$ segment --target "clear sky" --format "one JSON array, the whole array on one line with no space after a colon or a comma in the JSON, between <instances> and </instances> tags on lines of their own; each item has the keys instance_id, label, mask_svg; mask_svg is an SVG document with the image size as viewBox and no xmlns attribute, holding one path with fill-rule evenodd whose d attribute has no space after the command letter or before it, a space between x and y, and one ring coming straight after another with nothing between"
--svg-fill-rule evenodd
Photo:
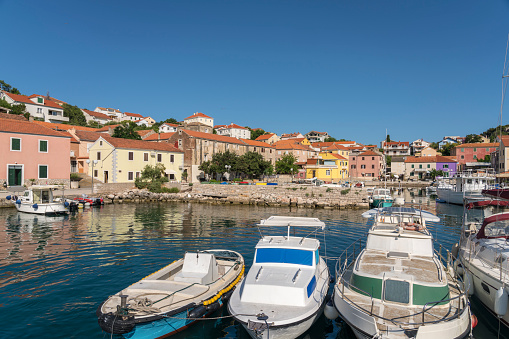
<instances>
[{"instance_id":1,"label":"clear sky","mask_svg":"<svg viewBox=\"0 0 509 339\"><path fill-rule=\"evenodd\" d=\"M253 0L204 1L182 0L138 1L0 0L3 32L0 56L0 79L16 87L24 94L47 94L82 108L109 107L153 117L157 122L171 117L181 120L195 112L202 112L214 118L215 124L235 123L278 133L326 131L332 136L367 143L378 143L385 138L386 128L393 140L410 141L420 138L436 142L446 135L463 135L482 132L498 124L501 98L501 81L509 24L509 1L377 0L334 1L326 0L299 1ZM505 113L504 124L509 123L509 114Z\"/></svg>"}]
</instances>

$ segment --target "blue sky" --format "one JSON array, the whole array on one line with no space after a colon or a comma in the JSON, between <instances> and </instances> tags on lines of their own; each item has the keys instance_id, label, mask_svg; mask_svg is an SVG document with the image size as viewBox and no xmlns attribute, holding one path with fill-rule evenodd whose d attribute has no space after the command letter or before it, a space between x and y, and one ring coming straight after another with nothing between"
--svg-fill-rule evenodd
<instances>
[{"instance_id":1,"label":"blue sky","mask_svg":"<svg viewBox=\"0 0 509 339\"><path fill-rule=\"evenodd\" d=\"M379 143L384 137L387 129L393 140L410 141L420 138L436 142L446 135L463 135L482 132L498 124L501 98L501 80L509 23L509 1L438 1L432 0L378 1L298 1L246 1L242 0L220 1L165 0L157 1L19 1L0 0L3 24L0 78L26 94L47 94L82 108L110 107L151 116L158 121L173 117L179 121L195 112L202 112L213 117L216 124L235 123L278 133L324 131L335 137L366 143ZM509 124L509 115L505 113L504 123Z\"/></svg>"}]
</instances>

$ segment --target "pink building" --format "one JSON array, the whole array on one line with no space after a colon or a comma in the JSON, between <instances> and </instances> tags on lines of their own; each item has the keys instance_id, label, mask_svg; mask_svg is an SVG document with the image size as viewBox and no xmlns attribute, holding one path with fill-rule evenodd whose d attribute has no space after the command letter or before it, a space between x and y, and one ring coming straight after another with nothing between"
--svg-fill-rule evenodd
<instances>
[{"instance_id":1,"label":"pink building","mask_svg":"<svg viewBox=\"0 0 509 339\"><path fill-rule=\"evenodd\" d=\"M465 144L462 144L455 147L451 150L451 155L454 156L460 165L463 166L468 162L477 162L480 160L484 160L485 156L490 154L498 149L499 143L469 143Z\"/></svg>"},{"instance_id":2,"label":"pink building","mask_svg":"<svg viewBox=\"0 0 509 339\"><path fill-rule=\"evenodd\" d=\"M373 151L369 150L363 152L350 154L349 158L350 174L350 178L369 180L377 179L383 176L385 168L384 157L380 154Z\"/></svg>"},{"instance_id":3,"label":"pink building","mask_svg":"<svg viewBox=\"0 0 509 339\"><path fill-rule=\"evenodd\" d=\"M10 186L18 186L34 184L49 184L62 183L69 184L70 178L70 136L58 131L55 131L34 123L25 121L0 118L0 171L0 184L6 182Z\"/></svg>"}]
</instances>

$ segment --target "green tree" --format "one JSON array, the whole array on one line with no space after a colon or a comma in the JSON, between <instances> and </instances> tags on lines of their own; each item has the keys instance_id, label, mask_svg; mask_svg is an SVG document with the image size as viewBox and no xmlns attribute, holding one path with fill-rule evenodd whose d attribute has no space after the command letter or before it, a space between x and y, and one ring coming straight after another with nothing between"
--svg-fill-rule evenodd
<instances>
[{"instance_id":1,"label":"green tree","mask_svg":"<svg viewBox=\"0 0 509 339\"><path fill-rule=\"evenodd\" d=\"M85 117L82 111L76 106L71 105L66 103L64 103L62 107L63 107L64 112L64 116L69 118L69 124L73 125L82 126L87 126L87 122Z\"/></svg>"},{"instance_id":2,"label":"green tree","mask_svg":"<svg viewBox=\"0 0 509 339\"><path fill-rule=\"evenodd\" d=\"M282 158L276 161L275 166L276 172L280 174L286 174L297 173L298 169L298 167L295 163L297 159L295 157L293 154L289 153L290 154L285 154Z\"/></svg>"},{"instance_id":3,"label":"green tree","mask_svg":"<svg viewBox=\"0 0 509 339\"><path fill-rule=\"evenodd\" d=\"M386 137L386 141L385 139L386 142L391 142L391 139L389 133Z\"/></svg>"},{"instance_id":4,"label":"green tree","mask_svg":"<svg viewBox=\"0 0 509 339\"><path fill-rule=\"evenodd\" d=\"M385 158L387 166L391 166L392 158L391 156L387 155Z\"/></svg>"},{"instance_id":5,"label":"green tree","mask_svg":"<svg viewBox=\"0 0 509 339\"><path fill-rule=\"evenodd\" d=\"M136 128L137 126L134 122L130 121L123 121L120 125L114 128L112 137L115 137L129 139L141 140L141 136L136 132Z\"/></svg>"},{"instance_id":6,"label":"green tree","mask_svg":"<svg viewBox=\"0 0 509 339\"><path fill-rule=\"evenodd\" d=\"M22 115L26 114L26 108L25 104L21 103L22 104L13 105L9 104L5 99L0 99L0 107L3 107L9 109L11 114Z\"/></svg>"},{"instance_id":7,"label":"green tree","mask_svg":"<svg viewBox=\"0 0 509 339\"><path fill-rule=\"evenodd\" d=\"M477 162L480 162L491 163L491 157L488 153L483 159L477 159Z\"/></svg>"},{"instance_id":8,"label":"green tree","mask_svg":"<svg viewBox=\"0 0 509 339\"><path fill-rule=\"evenodd\" d=\"M152 192L162 192L164 191L162 187L163 183L167 182L168 178L165 175L165 166L160 163L154 166L148 165L147 164L144 168L141 173L141 178L136 178L135 183L136 187L141 188L148 188Z\"/></svg>"},{"instance_id":9,"label":"green tree","mask_svg":"<svg viewBox=\"0 0 509 339\"><path fill-rule=\"evenodd\" d=\"M258 177L270 171L269 168L272 167L270 161L265 161L262 155L258 153L250 151L239 157L238 157L236 166L235 168L237 172L240 172L248 176L249 178Z\"/></svg>"},{"instance_id":10,"label":"green tree","mask_svg":"<svg viewBox=\"0 0 509 339\"><path fill-rule=\"evenodd\" d=\"M162 124L167 123L174 124L178 124L178 121L176 119L172 118L169 118L163 121L157 122L148 129L152 129L156 132L160 131L159 130L159 128Z\"/></svg>"},{"instance_id":11,"label":"green tree","mask_svg":"<svg viewBox=\"0 0 509 339\"><path fill-rule=\"evenodd\" d=\"M96 128L100 128L103 127L101 124L96 121L92 120L91 119L88 123L88 127Z\"/></svg>"},{"instance_id":12,"label":"green tree","mask_svg":"<svg viewBox=\"0 0 509 339\"><path fill-rule=\"evenodd\" d=\"M231 166L230 172L237 172L237 168L238 156L236 153L229 151L217 153L213 155L212 160L204 162L198 168L205 173L210 175L219 174L226 172L226 165Z\"/></svg>"},{"instance_id":13,"label":"green tree","mask_svg":"<svg viewBox=\"0 0 509 339\"><path fill-rule=\"evenodd\" d=\"M21 94L19 90L18 89L13 87L2 80L0 80L0 89L7 92L14 94Z\"/></svg>"},{"instance_id":14,"label":"green tree","mask_svg":"<svg viewBox=\"0 0 509 339\"><path fill-rule=\"evenodd\" d=\"M262 129L258 129L254 130L249 127L247 127L251 132L251 140L255 140L256 139L261 135L268 134Z\"/></svg>"},{"instance_id":15,"label":"green tree","mask_svg":"<svg viewBox=\"0 0 509 339\"><path fill-rule=\"evenodd\" d=\"M480 135L474 134L468 134L465 139L465 143L481 143L482 141L482 137Z\"/></svg>"},{"instance_id":16,"label":"green tree","mask_svg":"<svg viewBox=\"0 0 509 339\"><path fill-rule=\"evenodd\" d=\"M441 149L442 155L445 156L450 156L453 148L459 145L459 143L446 143Z\"/></svg>"},{"instance_id":17,"label":"green tree","mask_svg":"<svg viewBox=\"0 0 509 339\"><path fill-rule=\"evenodd\" d=\"M446 173L442 170L431 169L431 172L430 170L429 174L432 180L436 180L434 179L438 176L444 176L445 174Z\"/></svg>"},{"instance_id":18,"label":"green tree","mask_svg":"<svg viewBox=\"0 0 509 339\"><path fill-rule=\"evenodd\" d=\"M438 142L432 142L430 145L430 147L436 150L440 149L439 148L439 146Z\"/></svg>"},{"instance_id":19,"label":"green tree","mask_svg":"<svg viewBox=\"0 0 509 339\"><path fill-rule=\"evenodd\" d=\"M325 142L334 142L339 141L335 138L330 136L323 141Z\"/></svg>"}]
</instances>

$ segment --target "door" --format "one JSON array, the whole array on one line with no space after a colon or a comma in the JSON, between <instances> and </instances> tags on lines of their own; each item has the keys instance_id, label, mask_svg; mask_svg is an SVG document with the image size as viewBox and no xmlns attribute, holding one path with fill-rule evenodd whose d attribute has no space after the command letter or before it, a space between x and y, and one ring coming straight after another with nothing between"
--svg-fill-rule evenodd
<instances>
[{"instance_id":1,"label":"door","mask_svg":"<svg viewBox=\"0 0 509 339\"><path fill-rule=\"evenodd\" d=\"M104 183L108 183L108 171L104 171Z\"/></svg>"},{"instance_id":2,"label":"door","mask_svg":"<svg viewBox=\"0 0 509 339\"><path fill-rule=\"evenodd\" d=\"M20 165L9 165L8 168L8 185L11 186L22 186L22 173L23 167Z\"/></svg>"}]
</instances>

